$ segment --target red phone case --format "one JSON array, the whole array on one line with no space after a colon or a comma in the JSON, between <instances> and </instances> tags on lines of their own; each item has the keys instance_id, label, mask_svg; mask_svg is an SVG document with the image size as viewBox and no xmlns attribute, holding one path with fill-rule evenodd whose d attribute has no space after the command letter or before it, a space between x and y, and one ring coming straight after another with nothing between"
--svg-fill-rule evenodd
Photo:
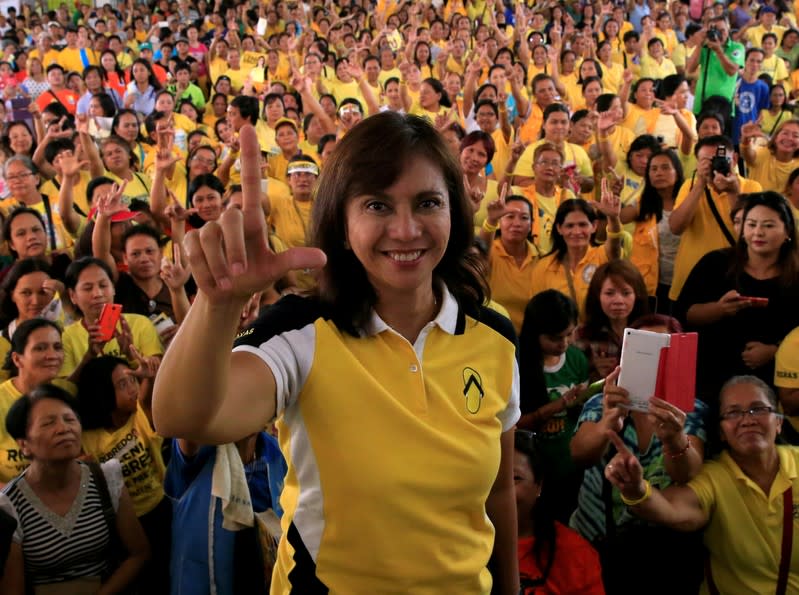
<instances>
[{"instance_id":1,"label":"red phone case","mask_svg":"<svg viewBox=\"0 0 799 595\"><path fill-rule=\"evenodd\" d=\"M697 333L672 333L669 347L665 347L661 351L655 395L687 413L694 411L695 397L696 362L697 357L698 339Z\"/></svg>"},{"instance_id":2,"label":"red phone case","mask_svg":"<svg viewBox=\"0 0 799 595\"><path fill-rule=\"evenodd\" d=\"M98 322L100 326L101 341L110 341L113 337L118 322L122 311L122 306L118 304L105 304L101 312Z\"/></svg>"}]
</instances>

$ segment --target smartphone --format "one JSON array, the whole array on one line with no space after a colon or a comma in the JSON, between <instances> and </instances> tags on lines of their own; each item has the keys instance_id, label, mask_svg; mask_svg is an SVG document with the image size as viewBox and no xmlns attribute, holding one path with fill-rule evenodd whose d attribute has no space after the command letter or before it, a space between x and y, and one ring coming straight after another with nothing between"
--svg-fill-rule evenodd
<instances>
[{"instance_id":1,"label":"smartphone","mask_svg":"<svg viewBox=\"0 0 799 595\"><path fill-rule=\"evenodd\" d=\"M577 397L577 402L582 403L586 402L590 398L601 391L607 379L603 378L599 380L592 383L581 392Z\"/></svg>"},{"instance_id":2,"label":"smartphone","mask_svg":"<svg viewBox=\"0 0 799 595\"><path fill-rule=\"evenodd\" d=\"M769 298L759 297L755 297L739 296L738 299L748 301L753 305L758 306L768 306Z\"/></svg>"},{"instance_id":3,"label":"smartphone","mask_svg":"<svg viewBox=\"0 0 799 595\"><path fill-rule=\"evenodd\" d=\"M99 318L100 332L100 339L106 342L112 339L121 315L122 310L122 306L118 304L105 304L102 310Z\"/></svg>"}]
</instances>

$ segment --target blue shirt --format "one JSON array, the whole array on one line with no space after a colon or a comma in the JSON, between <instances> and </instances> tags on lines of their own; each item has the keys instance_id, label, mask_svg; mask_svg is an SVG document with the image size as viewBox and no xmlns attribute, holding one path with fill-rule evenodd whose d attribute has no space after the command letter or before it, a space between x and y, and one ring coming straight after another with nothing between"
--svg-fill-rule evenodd
<instances>
[{"instance_id":1,"label":"blue shirt","mask_svg":"<svg viewBox=\"0 0 799 595\"><path fill-rule=\"evenodd\" d=\"M217 451L215 446L203 446L194 457L184 457L175 439L165 479L165 492L173 501L173 524L171 570L171 595L206 595L214 591L218 595L234 595L234 549L236 533L223 529L221 505L215 506L213 525L209 527L209 516L212 504L211 487L213 471ZM254 511L261 512L271 507L279 517L283 514L278 502L287 467L275 437L261 431L256 441L256 460L244 466ZM213 568L209 568L211 548L213 552ZM213 580L215 591L210 588Z\"/></svg>"},{"instance_id":2,"label":"blue shirt","mask_svg":"<svg viewBox=\"0 0 799 595\"><path fill-rule=\"evenodd\" d=\"M770 96L768 84L758 79L753 83L749 83L741 78L739 82L737 93L737 107L733 127L733 133L732 140L736 146L740 141L740 135L741 127L747 123L756 121L761 110L770 108Z\"/></svg>"}]
</instances>

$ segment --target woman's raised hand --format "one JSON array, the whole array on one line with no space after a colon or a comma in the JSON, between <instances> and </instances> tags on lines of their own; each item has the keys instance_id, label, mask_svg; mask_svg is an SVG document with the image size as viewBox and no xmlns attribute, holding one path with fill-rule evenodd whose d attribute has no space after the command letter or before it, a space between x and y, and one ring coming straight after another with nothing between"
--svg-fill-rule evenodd
<instances>
[{"instance_id":1,"label":"woman's raised hand","mask_svg":"<svg viewBox=\"0 0 799 595\"><path fill-rule=\"evenodd\" d=\"M624 419L627 415L630 402L627 390L616 385L620 371L620 367L616 367L615 370L608 375L604 386L602 403L603 407L603 414L602 419L608 430L615 433L622 430Z\"/></svg>"},{"instance_id":2,"label":"woman's raised hand","mask_svg":"<svg viewBox=\"0 0 799 595\"><path fill-rule=\"evenodd\" d=\"M209 221L199 230L193 230L186 235L185 243L192 271L199 290L212 302L220 305L229 303L231 299L236 299L240 308L254 293L264 290L292 269L316 269L324 266L326 259L323 252L314 248L294 248L279 254L273 253L268 247L265 230L266 225L261 205L261 175L258 161L260 150L254 127L247 125L240 130L241 158L242 209L233 208L225 210L218 221Z\"/></svg>"},{"instance_id":3,"label":"woman's raised hand","mask_svg":"<svg viewBox=\"0 0 799 595\"><path fill-rule=\"evenodd\" d=\"M617 449L617 453L605 468L605 476L612 485L618 489L627 498L632 500L639 499L644 493L646 489L643 479L643 469L640 463L633 453L629 450L618 435L614 432L608 432L609 439Z\"/></svg>"}]
</instances>

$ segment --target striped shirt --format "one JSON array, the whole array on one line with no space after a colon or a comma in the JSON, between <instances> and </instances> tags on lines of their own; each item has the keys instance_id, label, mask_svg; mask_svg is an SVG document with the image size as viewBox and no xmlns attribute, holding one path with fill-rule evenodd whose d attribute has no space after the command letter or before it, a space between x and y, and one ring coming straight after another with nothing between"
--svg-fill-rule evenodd
<instances>
[{"instance_id":1,"label":"striped shirt","mask_svg":"<svg viewBox=\"0 0 799 595\"><path fill-rule=\"evenodd\" d=\"M18 527L13 540L22 545L26 575L31 577L34 584L56 583L86 577L101 576L106 572L110 538L108 527L103 514L99 491L87 466L81 463L81 487L68 513L64 516L57 515L41 501L25 479L25 472L5 487L0 497L0 506L18 519ZM118 460L113 459L101 465L108 484L113 506L118 509L120 492L123 485L121 470Z\"/></svg>"},{"instance_id":2,"label":"striped shirt","mask_svg":"<svg viewBox=\"0 0 799 595\"><path fill-rule=\"evenodd\" d=\"M602 481L604 469L611 458L607 452L598 464L586 470L578 498L578 507L570 521L570 525L587 540L593 542L605 535L605 507L602 497ZM653 488L664 489L670 485L672 481L666 470L663 460L663 445L654 433L648 448L645 452L639 452L638 436L632 418L628 417L620 435L625 445L638 459L643 469L644 478L651 482ZM708 409L707 405L697 399L695 403L695 411L686 414L685 433L706 442L705 421ZM602 402L603 394L599 394L591 398L584 407L578 421L577 430L583 422L598 423L602 417ZM617 527L629 523L641 523L627 509L621 501L619 490L614 488L612 493L613 515Z\"/></svg>"}]
</instances>

